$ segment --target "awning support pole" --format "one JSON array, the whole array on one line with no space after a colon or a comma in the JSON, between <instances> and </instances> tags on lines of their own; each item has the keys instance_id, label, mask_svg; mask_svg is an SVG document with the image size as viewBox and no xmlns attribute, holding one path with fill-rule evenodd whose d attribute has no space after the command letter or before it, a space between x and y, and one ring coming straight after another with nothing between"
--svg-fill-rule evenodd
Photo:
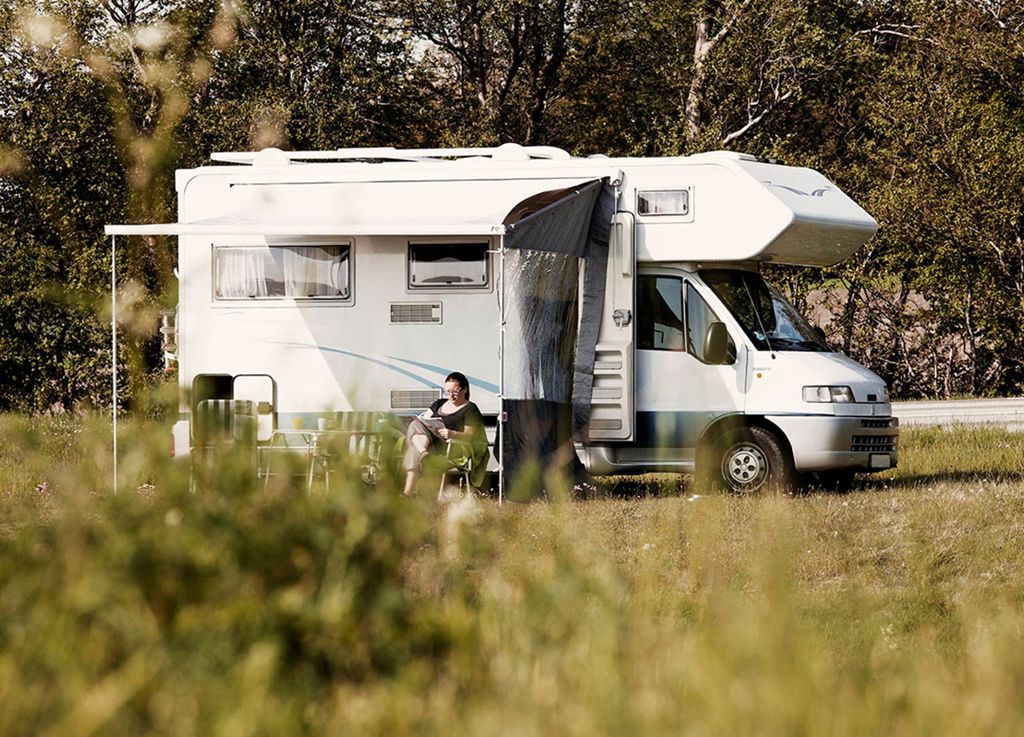
<instances>
[{"instance_id":1,"label":"awning support pole","mask_svg":"<svg viewBox=\"0 0 1024 737\"><path fill-rule=\"evenodd\" d=\"M505 276L505 263L506 249L504 243L504 237L501 237L499 245L499 273L500 277L499 294L499 407L497 433L498 477L499 507L504 503L504 444L503 440L505 419L504 400L505 387L504 374L505 340Z\"/></svg>"},{"instance_id":2,"label":"awning support pole","mask_svg":"<svg viewBox=\"0 0 1024 737\"><path fill-rule=\"evenodd\" d=\"M118 463L117 442L118 438L117 427L118 388L117 353L117 326L116 279L116 236L111 235L111 333L112 361L112 422L113 444L113 493L117 494Z\"/></svg>"}]
</instances>

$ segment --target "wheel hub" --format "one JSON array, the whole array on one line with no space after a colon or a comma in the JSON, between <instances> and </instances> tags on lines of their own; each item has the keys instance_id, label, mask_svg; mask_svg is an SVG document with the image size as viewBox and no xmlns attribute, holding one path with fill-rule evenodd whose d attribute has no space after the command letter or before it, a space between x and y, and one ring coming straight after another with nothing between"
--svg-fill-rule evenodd
<instances>
[{"instance_id":1,"label":"wheel hub","mask_svg":"<svg viewBox=\"0 0 1024 737\"><path fill-rule=\"evenodd\" d=\"M722 476L732 489L742 492L754 492L761 488L769 476L769 466L767 458L762 450L755 445L748 443L734 445L724 456L722 464Z\"/></svg>"}]
</instances>

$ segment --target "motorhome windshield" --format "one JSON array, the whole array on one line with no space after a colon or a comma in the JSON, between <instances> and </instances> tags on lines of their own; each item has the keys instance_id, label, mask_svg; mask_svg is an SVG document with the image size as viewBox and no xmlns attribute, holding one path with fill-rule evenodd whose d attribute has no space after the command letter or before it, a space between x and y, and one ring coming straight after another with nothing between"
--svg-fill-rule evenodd
<instances>
[{"instance_id":1,"label":"motorhome windshield","mask_svg":"<svg viewBox=\"0 0 1024 737\"><path fill-rule=\"evenodd\" d=\"M820 336L782 295L767 284L759 274L747 271L723 269L700 270L699 275L729 309L757 348L761 350L792 351L829 351L828 347Z\"/></svg>"}]
</instances>

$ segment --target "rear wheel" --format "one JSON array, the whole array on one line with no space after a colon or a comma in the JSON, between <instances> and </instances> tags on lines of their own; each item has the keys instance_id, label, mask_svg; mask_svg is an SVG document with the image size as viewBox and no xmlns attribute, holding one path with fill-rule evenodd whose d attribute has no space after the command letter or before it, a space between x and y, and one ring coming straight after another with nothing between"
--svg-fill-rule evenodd
<instances>
[{"instance_id":1,"label":"rear wheel","mask_svg":"<svg viewBox=\"0 0 1024 737\"><path fill-rule=\"evenodd\" d=\"M738 494L752 494L770 490L789 490L794 486L795 473L791 456L783 444L772 432L760 427L746 427L733 432L720 443L717 451L705 452L699 473L699 479Z\"/></svg>"}]
</instances>

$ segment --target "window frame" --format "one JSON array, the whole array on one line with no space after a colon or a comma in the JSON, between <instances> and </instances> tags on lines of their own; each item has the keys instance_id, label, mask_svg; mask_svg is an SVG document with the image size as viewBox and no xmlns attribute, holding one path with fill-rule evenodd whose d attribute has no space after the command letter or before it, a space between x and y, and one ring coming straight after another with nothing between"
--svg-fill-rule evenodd
<instances>
[{"instance_id":1,"label":"window frame","mask_svg":"<svg viewBox=\"0 0 1024 737\"><path fill-rule=\"evenodd\" d=\"M649 327L653 330L654 322L652 317L648 323L648 315L637 319L635 340L637 350L647 350L670 354L686 354L704 365L714 365L700 357L691 347L690 332L691 321L689 312L690 294L691 290L702 303L715 321L722 322L728 327L730 323L721 317L712 305L708 298L701 290L698 283L687 274L643 273L638 275L638 282L645 280L672 279L678 281L680 288L680 302L682 313L683 337L683 347L679 349L654 347L653 345L646 345L646 341L641 332L641 327ZM735 362L736 346L731 330L729 330L729 340L732 358L726 365L731 365ZM647 305L637 303L638 310L646 310Z\"/></svg>"},{"instance_id":2,"label":"window frame","mask_svg":"<svg viewBox=\"0 0 1024 737\"><path fill-rule=\"evenodd\" d=\"M689 187L677 188L637 189L636 194L637 201L636 206L637 214L642 217L688 217L692 211L691 196L690 188ZM685 211L681 212L641 212L641 202L644 195L673 194L681 193L685 195Z\"/></svg>"},{"instance_id":3,"label":"window frame","mask_svg":"<svg viewBox=\"0 0 1024 737\"><path fill-rule=\"evenodd\" d=\"M234 308L246 305L263 307L312 306L318 305L347 306L354 304L355 292L355 262L356 244L354 238L292 237L276 239L267 238L262 243L254 240L227 242L210 242L210 272L211 276L210 293L212 305ZM247 249L262 249L269 251L275 248L287 248L296 247L312 248L319 247L348 249L348 294L344 296L294 296L284 295L244 297L223 297L218 295L219 269L218 250Z\"/></svg>"},{"instance_id":4,"label":"window frame","mask_svg":"<svg viewBox=\"0 0 1024 737\"><path fill-rule=\"evenodd\" d=\"M405 246L405 269L406 273L405 286L406 292L412 294L464 292L473 292L484 293L492 291L494 280L494 271L491 258L494 247L493 240L489 238L440 238L427 238L407 239ZM447 246L476 246L483 247L485 274L485 284L437 284L413 285L412 278L413 250L418 247L444 247Z\"/></svg>"},{"instance_id":5,"label":"window frame","mask_svg":"<svg viewBox=\"0 0 1024 737\"><path fill-rule=\"evenodd\" d=\"M690 278L683 278L683 284L685 288L682 299L684 312L684 322L686 330L686 352L696 360L705 365L725 365L730 366L736 363L737 351L736 342L729 327L729 323L716 312L705 294L703 294L696 281ZM697 296L714 319L713 322L721 322L726 325L728 340L727 361L723 364L714 364L697 355L694 351L690 350L690 331L689 302L691 290Z\"/></svg>"},{"instance_id":6,"label":"window frame","mask_svg":"<svg viewBox=\"0 0 1024 737\"><path fill-rule=\"evenodd\" d=\"M655 274L640 274L638 281L650 280L656 283L652 291L657 292L656 282L660 279L670 279L678 282L680 289L680 307L681 311L680 322L682 326L682 347L677 349L660 347L656 347L652 344L647 346L648 341L653 342L653 334L644 336L640 332L641 326L648 327L653 331L655 323L653 316L647 309L650 305L636 305L643 310L641 317L637 322L637 332L636 341L637 349L656 351L667 353L686 353L686 308L683 287L685 280L680 274Z\"/></svg>"},{"instance_id":7,"label":"window frame","mask_svg":"<svg viewBox=\"0 0 1024 737\"><path fill-rule=\"evenodd\" d=\"M694 222L695 204L695 189L692 184L688 185L669 184L662 186L651 184L646 186L638 184L634 190L634 210L639 223L645 223L649 226L676 223L689 223ZM685 192L687 200L687 213L640 213L641 194L657 192Z\"/></svg>"}]
</instances>

